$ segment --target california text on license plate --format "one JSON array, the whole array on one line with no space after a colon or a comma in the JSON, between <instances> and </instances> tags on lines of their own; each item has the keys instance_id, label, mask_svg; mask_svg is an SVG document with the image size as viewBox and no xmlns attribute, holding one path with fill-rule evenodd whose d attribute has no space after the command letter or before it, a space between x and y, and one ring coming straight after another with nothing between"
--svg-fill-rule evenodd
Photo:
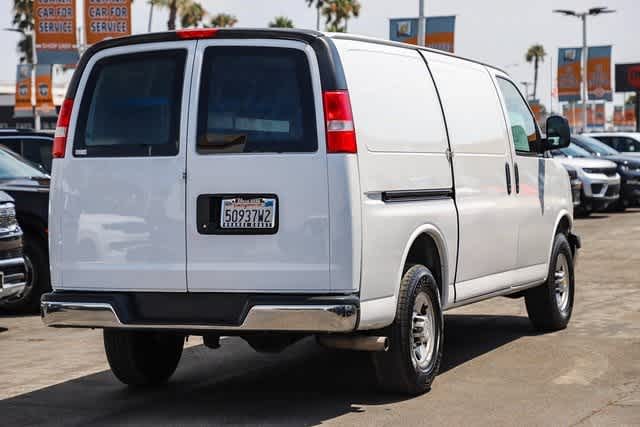
<instances>
[{"instance_id":1,"label":"california text on license plate","mask_svg":"<svg viewBox=\"0 0 640 427\"><path fill-rule=\"evenodd\" d=\"M239 229L265 229L274 228L275 224L275 219L276 199L272 198L255 198L249 199L235 198L221 200L221 210L220 227L224 229L230 228Z\"/></svg>"}]
</instances>

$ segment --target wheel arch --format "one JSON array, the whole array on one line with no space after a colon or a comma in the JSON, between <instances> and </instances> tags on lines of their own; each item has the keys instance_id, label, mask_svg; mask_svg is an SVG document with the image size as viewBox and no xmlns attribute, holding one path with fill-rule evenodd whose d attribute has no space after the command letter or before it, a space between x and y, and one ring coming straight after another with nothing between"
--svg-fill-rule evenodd
<instances>
[{"instance_id":1,"label":"wheel arch","mask_svg":"<svg viewBox=\"0 0 640 427\"><path fill-rule=\"evenodd\" d=\"M410 264L422 264L429 268L436 279L440 294L443 307L449 304L450 293L449 284L450 274L448 266L449 264L447 245L445 237L439 228L432 224L424 224L416 229L408 239L403 252L401 265L398 271L394 295L397 304L398 293L403 274L406 270L406 266Z\"/></svg>"},{"instance_id":2,"label":"wheel arch","mask_svg":"<svg viewBox=\"0 0 640 427\"><path fill-rule=\"evenodd\" d=\"M568 239L570 233L573 228L573 218L571 214L566 210L562 209L558 214L553 227L553 233L550 237L547 260L548 265L550 265L553 248L555 237L558 233L563 233ZM572 244L571 249L573 254L575 254L576 248ZM545 276L545 280L547 279Z\"/></svg>"}]
</instances>

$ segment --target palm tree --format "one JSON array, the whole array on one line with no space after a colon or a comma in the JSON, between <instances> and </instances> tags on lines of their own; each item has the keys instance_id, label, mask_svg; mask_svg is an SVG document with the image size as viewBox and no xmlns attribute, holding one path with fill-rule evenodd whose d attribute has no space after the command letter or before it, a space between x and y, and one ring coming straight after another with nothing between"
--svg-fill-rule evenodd
<instances>
[{"instance_id":1,"label":"palm tree","mask_svg":"<svg viewBox=\"0 0 640 427\"><path fill-rule=\"evenodd\" d=\"M169 9L169 16L167 22L167 30L176 30L176 21L179 16L182 27L190 27L197 26L202 20L207 13L200 3L198 3L192 0L150 0L151 8L150 14L152 13L154 5ZM151 26L149 21L149 28Z\"/></svg>"},{"instance_id":2,"label":"palm tree","mask_svg":"<svg viewBox=\"0 0 640 427\"><path fill-rule=\"evenodd\" d=\"M207 12L200 3L192 1L186 1L179 10L180 15L181 25L184 28L193 27L197 27L202 21Z\"/></svg>"},{"instance_id":3,"label":"palm tree","mask_svg":"<svg viewBox=\"0 0 640 427\"><path fill-rule=\"evenodd\" d=\"M310 7L314 6L316 9L316 30L320 31L320 16L322 7L324 6L325 0L305 0L307 3L308 7Z\"/></svg>"},{"instance_id":4,"label":"palm tree","mask_svg":"<svg viewBox=\"0 0 640 427\"><path fill-rule=\"evenodd\" d=\"M210 26L216 28L226 28L233 27L238 21L236 17L229 14L221 13L212 17L210 21Z\"/></svg>"},{"instance_id":5,"label":"palm tree","mask_svg":"<svg viewBox=\"0 0 640 427\"><path fill-rule=\"evenodd\" d=\"M534 62L534 69L533 92L533 99L536 99L537 84L539 63L543 61L546 54L543 46L539 44L531 46L526 53L525 58L528 63Z\"/></svg>"},{"instance_id":6,"label":"palm tree","mask_svg":"<svg viewBox=\"0 0 640 427\"><path fill-rule=\"evenodd\" d=\"M20 62L32 63L33 53L32 32L34 28L33 0L14 0L13 11L14 14L12 24L16 31L22 33L23 37L17 44L17 50L20 55Z\"/></svg>"},{"instance_id":7,"label":"palm tree","mask_svg":"<svg viewBox=\"0 0 640 427\"><path fill-rule=\"evenodd\" d=\"M292 20L284 16L276 16L273 21L269 23L269 27L272 28L294 28L294 26Z\"/></svg>"},{"instance_id":8,"label":"palm tree","mask_svg":"<svg viewBox=\"0 0 640 427\"><path fill-rule=\"evenodd\" d=\"M327 30L333 32L347 32L347 28L348 20L353 16L358 18L361 7L359 0L327 0L323 9L322 12L326 19Z\"/></svg>"}]
</instances>

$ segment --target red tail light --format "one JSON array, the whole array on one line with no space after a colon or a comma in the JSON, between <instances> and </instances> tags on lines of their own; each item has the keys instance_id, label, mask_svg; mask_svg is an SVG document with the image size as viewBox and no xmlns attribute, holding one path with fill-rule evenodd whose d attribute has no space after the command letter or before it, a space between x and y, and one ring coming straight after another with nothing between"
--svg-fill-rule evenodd
<instances>
[{"instance_id":1,"label":"red tail light","mask_svg":"<svg viewBox=\"0 0 640 427\"><path fill-rule=\"evenodd\" d=\"M63 102L58 117L57 125L55 131L52 152L53 158L64 158L66 147L68 128L70 121L73 104L73 99L66 98Z\"/></svg>"},{"instance_id":2,"label":"red tail light","mask_svg":"<svg viewBox=\"0 0 640 427\"><path fill-rule=\"evenodd\" d=\"M357 149L355 132L349 96L348 91L327 91L323 93L327 138L327 153L357 153Z\"/></svg>"},{"instance_id":3,"label":"red tail light","mask_svg":"<svg viewBox=\"0 0 640 427\"><path fill-rule=\"evenodd\" d=\"M214 38L218 31L218 28L191 28L189 29L181 29L176 31L178 38L183 39L197 39Z\"/></svg>"}]
</instances>

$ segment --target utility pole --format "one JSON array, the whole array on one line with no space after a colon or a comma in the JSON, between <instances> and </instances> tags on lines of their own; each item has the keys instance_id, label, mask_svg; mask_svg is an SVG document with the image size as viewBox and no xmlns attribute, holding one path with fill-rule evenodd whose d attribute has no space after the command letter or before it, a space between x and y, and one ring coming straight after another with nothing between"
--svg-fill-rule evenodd
<instances>
[{"instance_id":1,"label":"utility pole","mask_svg":"<svg viewBox=\"0 0 640 427\"><path fill-rule=\"evenodd\" d=\"M419 19L418 26L417 45L421 46L425 46L426 27L425 16L425 0L419 0Z\"/></svg>"},{"instance_id":2,"label":"utility pole","mask_svg":"<svg viewBox=\"0 0 640 427\"><path fill-rule=\"evenodd\" d=\"M587 48L587 16L593 15L597 15L605 13L612 13L616 10L611 10L606 7L595 7L583 12L577 12L570 10L558 9L560 10L553 10L554 13L558 13L567 16L572 16L581 19L582 23L582 44L581 67L581 72L582 76L581 81L581 97L583 109L583 132L587 127L587 93L588 89L587 68Z\"/></svg>"}]
</instances>

